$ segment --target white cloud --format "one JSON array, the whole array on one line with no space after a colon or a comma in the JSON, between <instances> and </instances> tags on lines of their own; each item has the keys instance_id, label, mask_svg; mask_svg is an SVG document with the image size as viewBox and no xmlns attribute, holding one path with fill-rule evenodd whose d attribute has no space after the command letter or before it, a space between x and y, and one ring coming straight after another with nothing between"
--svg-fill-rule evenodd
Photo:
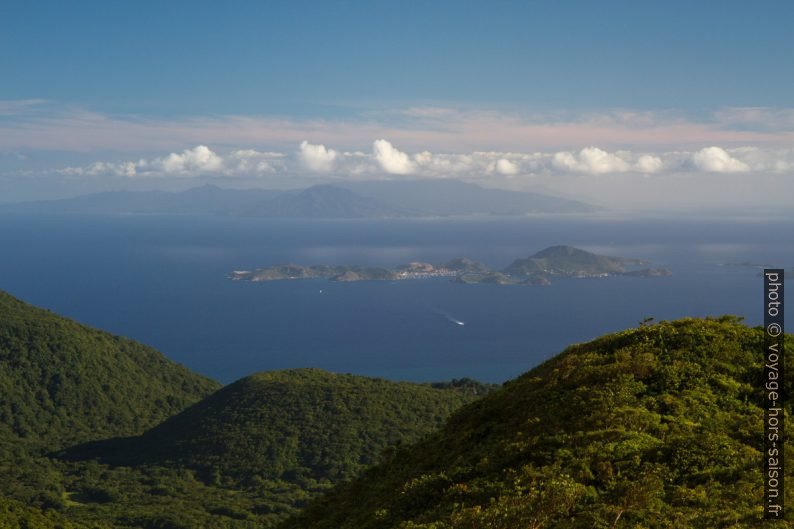
<instances>
[{"instance_id":1,"label":"white cloud","mask_svg":"<svg viewBox=\"0 0 794 529\"><path fill-rule=\"evenodd\" d=\"M433 162L433 154L428 151L423 151L414 155L414 161L421 166L427 166Z\"/></svg>"},{"instance_id":2,"label":"white cloud","mask_svg":"<svg viewBox=\"0 0 794 529\"><path fill-rule=\"evenodd\" d=\"M733 157L725 150L719 147L713 146L704 148L696 152L692 156L692 160L695 166L702 171L726 173L750 171L750 167L745 163Z\"/></svg>"},{"instance_id":3,"label":"white cloud","mask_svg":"<svg viewBox=\"0 0 794 529\"><path fill-rule=\"evenodd\" d=\"M186 149L181 154L171 153L166 157L154 161L153 165L160 168L164 173L171 174L185 174L189 175L205 173L222 170L223 160L214 152L204 145L200 145L192 149Z\"/></svg>"},{"instance_id":4,"label":"white cloud","mask_svg":"<svg viewBox=\"0 0 794 529\"><path fill-rule=\"evenodd\" d=\"M557 168L563 170L593 174L599 174L621 172L629 171L630 167L628 163L617 155L605 151L596 147L586 147L577 154L566 151L556 153L552 160L552 164Z\"/></svg>"},{"instance_id":5,"label":"white cloud","mask_svg":"<svg viewBox=\"0 0 794 529\"><path fill-rule=\"evenodd\" d=\"M743 147L732 149L730 153L731 156L738 159L749 166L751 170L755 171L784 172L794 170L794 152L790 150L778 150L760 149L756 147Z\"/></svg>"},{"instance_id":6,"label":"white cloud","mask_svg":"<svg viewBox=\"0 0 794 529\"><path fill-rule=\"evenodd\" d=\"M664 165L662 159L657 156L644 154L639 156L635 165L636 170L643 173L654 173L660 170Z\"/></svg>"},{"instance_id":7,"label":"white cloud","mask_svg":"<svg viewBox=\"0 0 794 529\"><path fill-rule=\"evenodd\" d=\"M382 139L378 139L373 142L373 154L376 160L384 171L391 174L411 174L415 170L414 165L409 156L405 153L396 149L389 141Z\"/></svg>"},{"instance_id":8,"label":"white cloud","mask_svg":"<svg viewBox=\"0 0 794 529\"><path fill-rule=\"evenodd\" d=\"M612 154L595 147L588 147L581 150L579 156L581 162L588 172L598 174L616 172L623 172L629 169L627 162L615 154Z\"/></svg>"},{"instance_id":9,"label":"white cloud","mask_svg":"<svg viewBox=\"0 0 794 529\"><path fill-rule=\"evenodd\" d=\"M321 144L311 144L304 140L300 145L299 157L305 167L314 172L327 172L333 169L338 154L335 150L326 148L326 146Z\"/></svg>"},{"instance_id":10,"label":"white cloud","mask_svg":"<svg viewBox=\"0 0 794 529\"><path fill-rule=\"evenodd\" d=\"M281 153L271 152L262 152L251 149L233 150L224 160L224 171L227 175L250 174L258 174L273 173L284 168L281 162L285 156Z\"/></svg>"},{"instance_id":11,"label":"white cloud","mask_svg":"<svg viewBox=\"0 0 794 529\"><path fill-rule=\"evenodd\" d=\"M500 174L504 175L509 176L517 174L519 170L518 165L509 160L505 158L501 158L496 161L495 166L495 170Z\"/></svg>"}]
</instances>

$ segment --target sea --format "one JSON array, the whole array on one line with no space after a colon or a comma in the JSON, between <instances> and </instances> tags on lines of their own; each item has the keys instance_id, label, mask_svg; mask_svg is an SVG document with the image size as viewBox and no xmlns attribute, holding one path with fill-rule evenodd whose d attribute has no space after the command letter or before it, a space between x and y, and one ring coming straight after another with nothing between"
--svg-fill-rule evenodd
<instances>
[{"instance_id":1,"label":"sea","mask_svg":"<svg viewBox=\"0 0 794 529\"><path fill-rule=\"evenodd\" d=\"M794 271L794 219L680 217L672 218L611 215L359 220L280 220L218 216L33 214L1 213L0 218L0 290L80 322L151 345L175 361L225 384L258 371L314 366L331 371L422 382L468 377L488 382L502 382L519 375L572 344L637 325L647 317L657 320L735 314L754 326L763 322L762 268L769 265ZM672 277L555 278L550 286L462 285L445 278L337 283L324 280L298 280L254 283L229 280L229 272L287 263L312 264L355 264L391 267L411 261L439 262L465 256L499 268L551 245L570 244L600 254L647 259L653 267L669 267ZM793 308L787 312L786 326L792 331Z\"/></svg>"}]
</instances>

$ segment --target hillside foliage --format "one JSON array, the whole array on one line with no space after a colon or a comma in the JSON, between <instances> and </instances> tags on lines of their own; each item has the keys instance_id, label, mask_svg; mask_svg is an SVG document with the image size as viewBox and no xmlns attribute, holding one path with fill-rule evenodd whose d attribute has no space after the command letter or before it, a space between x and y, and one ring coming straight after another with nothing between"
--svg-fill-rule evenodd
<instances>
[{"instance_id":1,"label":"hillside foliage","mask_svg":"<svg viewBox=\"0 0 794 529\"><path fill-rule=\"evenodd\" d=\"M789 527L794 505L789 505L789 521L774 525L762 521L763 356L761 328L747 328L731 316L715 320L687 319L642 326L576 345L487 396L460 409L434 436L396 451L391 460L369 470L363 476L312 503L302 514L284 524L281 529L503 529L530 528L700 528ZM787 362L791 366L792 340L787 336ZM791 377L786 377L784 392L791 393Z\"/></svg>"},{"instance_id":2,"label":"hillside foliage","mask_svg":"<svg viewBox=\"0 0 794 529\"><path fill-rule=\"evenodd\" d=\"M454 410L487 391L487 386L457 384L425 385L326 372L318 369L295 369L255 374L235 382L138 437L122 439L75 448L65 455L80 454L124 466L161 465L195 470L209 481L223 481L230 485L250 485L269 480L280 480L296 483L330 483L347 479L377 461L383 449L405 442L416 440L438 428Z\"/></svg>"},{"instance_id":3,"label":"hillside foliage","mask_svg":"<svg viewBox=\"0 0 794 529\"><path fill-rule=\"evenodd\" d=\"M0 291L0 438L22 439L49 448L54 449L85 441L140 433L201 399L219 387L217 383L199 375L167 359L158 351L133 341L85 326L42 309L31 306Z\"/></svg>"}]
</instances>

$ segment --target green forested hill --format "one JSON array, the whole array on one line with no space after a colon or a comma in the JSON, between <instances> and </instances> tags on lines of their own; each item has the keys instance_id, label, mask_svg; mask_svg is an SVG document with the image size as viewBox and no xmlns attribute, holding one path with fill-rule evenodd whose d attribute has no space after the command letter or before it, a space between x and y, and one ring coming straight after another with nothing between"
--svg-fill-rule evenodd
<instances>
[{"instance_id":1,"label":"green forested hill","mask_svg":"<svg viewBox=\"0 0 794 529\"><path fill-rule=\"evenodd\" d=\"M83 452L117 464L131 465L150 464L185 467L199 471L200 475L246 484L268 480L281 480L294 483L311 482L336 482L351 477L364 467L375 463L384 448L403 442L413 441L439 427L453 411L488 390L483 385L452 386L442 389L430 385L400 382L327 372L317 369L295 369L255 374L235 382L138 437L80 447L70 452L77 454Z\"/></svg>"},{"instance_id":2,"label":"green forested hill","mask_svg":"<svg viewBox=\"0 0 794 529\"><path fill-rule=\"evenodd\" d=\"M391 445L414 441L438 427L455 408L493 389L467 379L439 384L400 383L306 369L252 375L224 388L169 361L151 348L84 326L0 293L0 529L99 528L189 529L196 528L263 528L284 519L308 500L379 459Z\"/></svg>"},{"instance_id":3,"label":"green forested hill","mask_svg":"<svg viewBox=\"0 0 794 529\"><path fill-rule=\"evenodd\" d=\"M656 528L719 528L774 527L761 522L763 492L761 474L763 426L761 329L750 329L729 316L715 320L689 319L646 325L575 346L454 414L441 430L422 442L396 450L391 459L309 505L302 514L282 525L283 529L383 529ZM792 340L787 338L787 362L791 367ZM786 377L785 388L790 395L792 377ZM775 527L791 527L790 520Z\"/></svg>"},{"instance_id":4,"label":"green forested hill","mask_svg":"<svg viewBox=\"0 0 794 529\"><path fill-rule=\"evenodd\" d=\"M0 291L0 439L23 439L47 448L61 448L79 442L140 433L199 400L220 386L216 383L168 360L155 350L132 341L91 328L27 304Z\"/></svg>"},{"instance_id":5,"label":"green forested hill","mask_svg":"<svg viewBox=\"0 0 794 529\"><path fill-rule=\"evenodd\" d=\"M255 374L237 381L138 437L76 448L69 453L84 453L124 465L157 464L192 468L205 475L227 478L236 483L268 480L337 482L374 463L383 449L402 442L413 441L439 427L452 411L487 391L484 385L449 386L445 389L425 385L326 372L318 369L296 369Z\"/></svg>"},{"instance_id":6,"label":"green forested hill","mask_svg":"<svg viewBox=\"0 0 794 529\"><path fill-rule=\"evenodd\" d=\"M138 468L156 466L193 471L199 480L209 485L246 490L259 495L261 502L279 510L293 510L307 498L353 476L379 460L384 449L403 443L413 442L439 427L454 410L488 392L492 388L470 381L436 385L395 382L346 374L335 374L316 369L293 369L252 375L227 386L140 436L81 445L65 451L60 457L69 460L97 460L112 465Z\"/></svg>"}]
</instances>

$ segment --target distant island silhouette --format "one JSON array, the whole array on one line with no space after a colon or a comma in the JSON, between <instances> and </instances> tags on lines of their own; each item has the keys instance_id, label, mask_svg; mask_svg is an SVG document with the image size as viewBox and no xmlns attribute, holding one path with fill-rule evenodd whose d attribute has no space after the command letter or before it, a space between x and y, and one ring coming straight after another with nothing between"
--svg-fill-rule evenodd
<instances>
[{"instance_id":1,"label":"distant island silhouette","mask_svg":"<svg viewBox=\"0 0 794 529\"><path fill-rule=\"evenodd\" d=\"M368 267L357 265L313 265L285 264L251 270L238 270L231 272L229 277L233 280L254 282L305 279L326 279L339 282L368 281L389 281L449 277L455 282L467 284L484 283L507 285L549 285L551 276L582 278L616 276L654 277L671 275L671 271L665 268L638 268L648 263L643 260L600 255L567 245L558 245L546 248L526 258L519 258L502 270L495 270L482 263L464 257L437 264L415 261L392 268Z\"/></svg>"}]
</instances>

